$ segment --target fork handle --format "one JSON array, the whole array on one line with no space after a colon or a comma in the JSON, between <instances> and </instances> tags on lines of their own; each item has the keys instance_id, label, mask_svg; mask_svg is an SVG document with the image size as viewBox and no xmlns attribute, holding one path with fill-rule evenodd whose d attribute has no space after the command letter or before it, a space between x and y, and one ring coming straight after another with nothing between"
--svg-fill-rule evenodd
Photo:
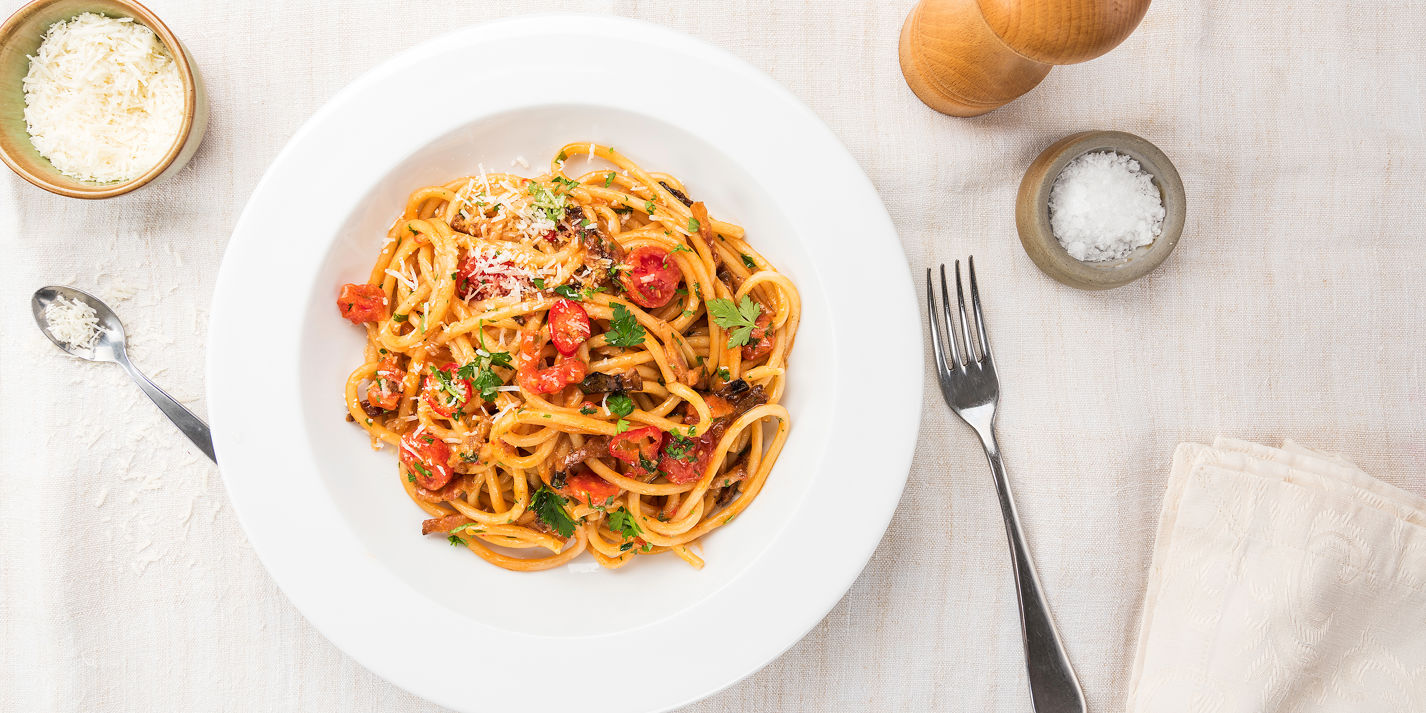
<instances>
[{"instance_id":1,"label":"fork handle","mask_svg":"<svg viewBox=\"0 0 1426 713\"><path fill-rule=\"evenodd\" d=\"M1009 541L1018 599L1030 692L1035 713L1085 713L1086 705L1080 685L1056 629L1024 536L992 424L975 429L980 436L991 470Z\"/></svg>"}]
</instances>

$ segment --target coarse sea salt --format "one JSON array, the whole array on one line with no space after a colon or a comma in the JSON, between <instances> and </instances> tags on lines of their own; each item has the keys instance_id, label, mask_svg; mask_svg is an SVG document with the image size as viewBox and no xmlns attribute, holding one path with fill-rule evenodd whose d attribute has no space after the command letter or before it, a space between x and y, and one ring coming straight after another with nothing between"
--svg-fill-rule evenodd
<instances>
[{"instance_id":1,"label":"coarse sea salt","mask_svg":"<svg viewBox=\"0 0 1426 713\"><path fill-rule=\"evenodd\" d=\"M1151 244L1161 233L1165 212L1160 193L1150 174L1142 171L1138 160L1116 152L1106 151L1083 154L1066 165L1053 184L1048 202L1051 228L1055 237L1071 256L1083 262L1098 262L1121 259L1138 247Z\"/></svg>"}]
</instances>

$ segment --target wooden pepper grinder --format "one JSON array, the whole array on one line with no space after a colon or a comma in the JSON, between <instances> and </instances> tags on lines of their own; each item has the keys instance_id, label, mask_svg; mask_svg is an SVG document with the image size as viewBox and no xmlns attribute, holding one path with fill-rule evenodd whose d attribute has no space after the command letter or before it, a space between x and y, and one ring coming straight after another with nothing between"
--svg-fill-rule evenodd
<instances>
[{"instance_id":1,"label":"wooden pepper grinder","mask_svg":"<svg viewBox=\"0 0 1426 713\"><path fill-rule=\"evenodd\" d=\"M1023 95L1039 83L1054 65L1078 63L1095 58L1117 46L1135 29L1148 9L1149 0L922 0L909 15L900 34L900 63L905 79L915 94L932 109L954 116L975 116L991 111Z\"/></svg>"}]
</instances>

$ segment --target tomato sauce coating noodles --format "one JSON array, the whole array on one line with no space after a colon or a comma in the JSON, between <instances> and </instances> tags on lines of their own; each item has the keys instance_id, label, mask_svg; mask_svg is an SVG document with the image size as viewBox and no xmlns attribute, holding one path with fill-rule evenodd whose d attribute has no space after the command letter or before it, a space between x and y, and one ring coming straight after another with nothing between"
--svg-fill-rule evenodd
<instances>
[{"instance_id":1,"label":"tomato sauce coating noodles","mask_svg":"<svg viewBox=\"0 0 1426 713\"><path fill-rule=\"evenodd\" d=\"M791 422L782 404L787 360L800 319L800 298L794 285L746 242L742 227L715 219L670 175L647 172L609 146L578 142L561 148L546 174L533 178L485 171L414 191L396 220L366 282L344 285L337 300L340 314L367 331L363 362L346 381L348 416L370 434L374 448L396 447L400 485L429 516L421 527L503 568L530 571L555 568L588 551L603 567L618 568L640 555L670 552L697 568L704 562L690 547L743 512L760 493L787 438Z\"/></svg>"}]
</instances>

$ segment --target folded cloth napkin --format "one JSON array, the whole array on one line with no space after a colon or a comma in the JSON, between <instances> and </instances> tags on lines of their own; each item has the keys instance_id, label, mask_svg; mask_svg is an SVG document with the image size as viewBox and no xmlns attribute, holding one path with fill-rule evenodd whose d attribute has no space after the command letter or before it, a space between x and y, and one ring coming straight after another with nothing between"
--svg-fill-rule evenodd
<instances>
[{"instance_id":1,"label":"folded cloth napkin","mask_svg":"<svg viewBox=\"0 0 1426 713\"><path fill-rule=\"evenodd\" d=\"M1374 479L1347 461L1289 442L1279 449L1220 437L1211 447L1184 443L1176 450L1156 542L1126 709L1131 713L1231 713L1248 712L1377 713L1426 711L1426 500Z\"/></svg>"}]
</instances>

